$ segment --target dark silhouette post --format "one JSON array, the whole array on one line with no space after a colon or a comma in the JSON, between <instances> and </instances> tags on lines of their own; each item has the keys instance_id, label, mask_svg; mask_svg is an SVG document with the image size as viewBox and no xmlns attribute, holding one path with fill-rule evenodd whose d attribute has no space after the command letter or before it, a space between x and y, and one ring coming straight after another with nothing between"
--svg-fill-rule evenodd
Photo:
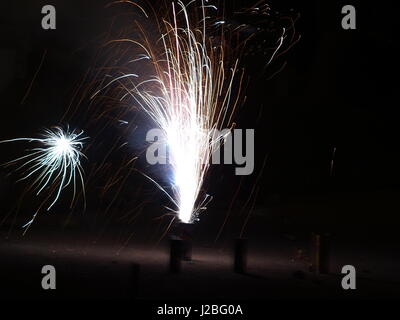
<instances>
[{"instance_id":1,"label":"dark silhouette post","mask_svg":"<svg viewBox=\"0 0 400 320\"><path fill-rule=\"evenodd\" d=\"M245 273L247 268L247 239L239 238L235 239L234 248L234 271L237 273Z\"/></svg>"},{"instance_id":2,"label":"dark silhouette post","mask_svg":"<svg viewBox=\"0 0 400 320\"><path fill-rule=\"evenodd\" d=\"M184 247L183 241L179 239L171 239L170 242L170 272L173 273L180 273L182 268L182 262Z\"/></svg>"},{"instance_id":3,"label":"dark silhouette post","mask_svg":"<svg viewBox=\"0 0 400 320\"><path fill-rule=\"evenodd\" d=\"M128 298L133 299L136 297L138 291L140 272L140 265L138 264L134 264L130 266L130 281L129 285Z\"/></svg>"},{"instance_id":4,"label":"dark silhouette post","mask_svg":"<svg viewBox=\"0 0 400 320\"><path fill-rule=\"evenodd\" d=\"M325 233L316 233L318 234L313 234L312 238L314 250L314 256L315 272L318 274L329 274L330 252L330 235Z\"/></svg>"}]
</instances>

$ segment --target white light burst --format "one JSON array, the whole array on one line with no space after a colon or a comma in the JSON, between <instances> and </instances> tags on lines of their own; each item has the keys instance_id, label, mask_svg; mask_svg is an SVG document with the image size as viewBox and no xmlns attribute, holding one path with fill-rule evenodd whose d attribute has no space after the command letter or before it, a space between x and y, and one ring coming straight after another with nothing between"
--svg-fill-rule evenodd
<instances>
[{"instance_id":1,"label":"white light burst","mask_svg":"<svg viewBox=\"0 0 400 320\"><path fill-rule=\"evenodd\" d=\"M83 137L83 131L79 133L71 132L67 129L66 131L59 127L54 127L49 129L45 129L42 138L19 138L1 141L0 143L5 143L21 141L27 141L31 143L38 143L37 147L30 149L28 154L4 164L6 166L22 163L16 170L22 173L23 177L17 181L27 180L32 177L33 181L31 186L36 189L36 195L39 195L43 190L48 189L49 191L48 199L52 198L46 210L50 210L58 200L63 189L67 188L71 183L73 186L73 200L75 200L77 180L81 183L83 192L84 192L83 171L81 164L81 158L84 156L81 150L87 137Z\"/></svg>"},{"instance_id":2,"label":"white light burst","mask_svg":"<svg viewBox=\"0 0 400 320\"><path fill-rule=\"evenodd\" d=\"M121 42L132 43L142 51L134 61L147 62L152 72L141 81L142 76L130 73L115 77L105 88L116 82L127 92L120 99L132 98L149 116L164 133L165 141L169 148L170 161L173 173L171 195L154 181L169 197L177 209L171 209L183 223L192 223L206 206L210 199L208 195L201 196L204 180L209 168L209 161L213 149L222 137L213 137L215 130L232 126L232 117L238 101L239 89L232 95L232 89L238 63L237 59L229 59L225 59L226 48L224 43L223 34L213 38L206 34L207 10L215 10L215 6L207 6L201 1L201 5L191 13L186 5L180 1L172 4L172 14L158 23L160 39L150 39L154 36L145 33L145 28L139 27L142 32L142 40L121 39L110 41L114 43ZM200 10L200 19L194 17L196 10ZM195 0L189 5L194 6Z\"/></svg>"}]
</instances>

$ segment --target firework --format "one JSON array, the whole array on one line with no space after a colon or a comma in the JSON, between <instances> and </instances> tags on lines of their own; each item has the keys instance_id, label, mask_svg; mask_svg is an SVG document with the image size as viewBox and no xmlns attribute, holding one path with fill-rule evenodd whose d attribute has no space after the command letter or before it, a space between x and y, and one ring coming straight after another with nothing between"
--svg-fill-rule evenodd
<instances>
[{"instance_id":1,"label":"firework","mask_svg":"<svg viewBox=\"0 0 400 320\"><path fill-rule=\"evenodd\" d=\"M161 129L169 150L169 162L172 168L171 194L156 184L168 194L176 208L171 210L176 213L182 222L191 224L205 207L210 198L207 194L200 197L204 180L209 167L209 160L214 147L222 138L212 134L217 130L231 125L232 117L237 101L232 95L233 80L237 72L237 60L227 67L222 38L217 44L206 36L206 10L216 10L215 7L202 4L200 8L202 18L193 23L187 8L181 1L172 4L172 15L159 22L159 41L151 41L141 27L143 38L141 42L128 39L114 40L121 42L129 42L138 46L143 52L129 62L148 61L153 72L151 76L141 81L141 76L136 74L124 74L113 79L107 86L117 82L127 90L120 100L131 98L156 124ZM162 45L158 47L150 44L158 42Z\"/></svg>"},{"instance_id":2,"label":"firework","mask_svg":"<svg viewBox=\"0 0 400 320\"><path fill-rule=\"evenodd\" d=\"M128 112L139 109L145 112L149 117L162 131L163 141L168 147L172 175L169 188L164 188L155 180L145 175L170 198L175 207L170 209L183 223L190 223L197 219L199 213L205 209L211 197L204 192L204 182L209 170L210 158L227 136L218 133L234 127L233 118L239 102L243 76L239 63L240 57L244 54L243 49L250 40L267 33L273 33L270 46L266 43L261 46L264 60L262 68L278 56L278 52L284 49L282 45L288 29L272 23L273 14L268 11L269 6L257 7L242 12L230 20L219 17L217 7L201 0L194 0L185 5L182 1L171 2L167 10L161 10L163 18L153 9L156 28L151 28L151 15L144 13L146 22L142 24L140 18L135 18L136 31L133 39L131 30L119 39L108 40L106 45L114 45L116 56L113 56L114 65L105 69L110 70L118 70L116 74L108 73L95 90L92 98L108 91L112 98L121 102ZM261 22L255 27L241 21L246 19L249 14L254 18L255 13L262 18ZM138 5L129 1L115 1L119 3ZM130 46L134 47L132 56ZM147 11L140 7L142 13ZM270 55L267 60L264 55Z\"/></svg>"},{"instance_id":3,"label":"firework","mask_svg":"<svg viewBox=\"0 0 400 320\"><path fill-rule=\"evenodd\" d=\"M27 141L31 143L36 143L37 147L28 150L28 154L4 164L4 166L16 165L20 164L15 171L22 172L22 177L18 181L32 179L31 188L36 189L36 195L40 194L46 189L50 190L48 199L52 198L46 210L50 210L58 200L63 189L73 184L73 199L75 199L77 183L80 182L84 191L83 170L81 166L81 158L84 156L81 150L87 137L83 137L83 132L77 133L74 131L70 132L67 128L66 132L61 127L54 127L49 129L45 129L41 138L19 138L1 141L0 143L5 143L21 141Z\"/></svg>"}]
</instances>

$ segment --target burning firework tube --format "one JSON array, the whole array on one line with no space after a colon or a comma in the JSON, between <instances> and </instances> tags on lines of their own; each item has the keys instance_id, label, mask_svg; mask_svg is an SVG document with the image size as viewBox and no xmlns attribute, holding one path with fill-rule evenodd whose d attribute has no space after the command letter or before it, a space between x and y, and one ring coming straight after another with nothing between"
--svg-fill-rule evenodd
<instances>
[{"instance_id":1,"label":"burning firework tube","mask_svg":"<svg viewBox=\"0 0 400 320\"><path fill-rule=\"evenodd\" d=\"M176 237L181 240L182 240L182 259L186 261L191 261L192 259L192 244L193 224L188 224L180 222L179 221L176 225L175 230Z\"/></svg>"}]
</instances>

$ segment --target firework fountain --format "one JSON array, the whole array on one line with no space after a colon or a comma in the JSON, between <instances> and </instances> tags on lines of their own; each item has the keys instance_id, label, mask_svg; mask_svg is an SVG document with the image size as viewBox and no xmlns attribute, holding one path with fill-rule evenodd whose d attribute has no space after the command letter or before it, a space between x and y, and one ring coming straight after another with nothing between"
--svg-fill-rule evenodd
<instances>
[{"instance_id":1,"label":"firework fountain","mask_svg":"<svg viewBox=\"0 0 400 320\"><path fill-rule=\"evenodd\" d=\"M205 209L211 197L202 193L202 186L209 168L209 161L213 151L223 137L214 134L220 129L232 126L232 118L238 102L239 90L233 94L232 90L235 78L242 79L238 74L238 60L225 59L225 50L223 34L219 36L217 41L207 33L209 23L207 15L207 10L216 10L215 6L208 6L203 3L193 11L200 12L200 19L189 13L189 6L195 6L193 2L186 7L181 1L171 4L171 14L158 24L159 39L153 40L144 32L144 28L139 25L142 35L142 40L122 39L113 40L112 42L127 42L137 46L141 52L131 61L146 63L152 71L151 75L144 78L141 74L123 74L113 79L106 87L116 82L126 90L120 100L129 99L148 115L162 131L165 143L169 150L169 162L172 168L171 191L169 192L153 180L168 196L176 208L169 209L176 214L181 222L190 223L197 219L200 212Z\"/></svg>"}]
</instances>

